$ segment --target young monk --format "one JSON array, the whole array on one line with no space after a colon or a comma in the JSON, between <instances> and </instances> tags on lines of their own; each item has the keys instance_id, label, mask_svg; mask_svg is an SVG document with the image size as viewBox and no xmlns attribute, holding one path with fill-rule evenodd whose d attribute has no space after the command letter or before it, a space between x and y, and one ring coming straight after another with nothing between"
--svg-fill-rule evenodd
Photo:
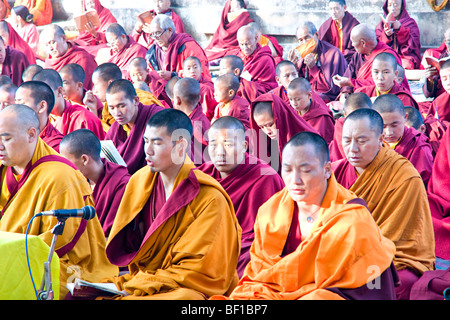
<instances>
[{"instance_id":1,"label":"young monk","mask_svg":"<svg viewBox=\"0 0 450 320\"><path fill-rule=\"evenodd\" d=\"M111 162L101 157L101 144L99 139L88 129L80 129L70 133L63 138L60 145L60 154L73 163L88 181L93 191L92 196L96 212L106 238L108 238L115 216L130 176L126 167Z\"/></svg>"},{"instance_id":2,"label":"young monk","mask_svg":"<svg viewBox=\"0 0 450 320\"><path fill-rule=\"evenodd\" d=\"M418 109L415 108L410 106L405 106L406 120L405 124L407 127L411 127L420 132L424 134L425 134L426 130L426 126L425 126L423 118Z\"/></svg>"},{"instance_id":3,"label":"young monk","mask_svg":"<svg viewBox=\"0 0 450 320\"><path fill-rule=\"evenodd\" d=\"M208 150L211 160L198 168L215 178L223 187L232 200L236 215L242 229L241 248L237 269L238 276L242 277L244 270L250 259L250 247L254 239L254 224L259 207L273 195L283 188L284 184L280 176L268 165L247 153L248 145L246 138L246 130L241 121L234 117L226 116L218 119L214 122L208 132Z\"/></svg>"},{"instance_id":4,"label":"young monk","mask_svg":"<svg viewBox=\"0 0 450 320\"><path fill-rule=\"evenodd\" d=\"M433 269L435 257L435 242L429 205L425 188L422 178L411 162L390 148L383 140L383 120L377 111L365 108L354 111L347 116L344 122L342 142L346 158L333 163L332 167L338 182L361 198L365 200L373 217L380 228L383 235L393 241L396 245L396 251L394 261L400 280L400 286L396 287L396 295L399 300L409 299L411 287L425 271Z\"/></svg>"},{"instance_id":5,"label":"young monk","mask_svg":"<svg viewBox=\"0 0 450 320\"><path fill-rule=\"evenodd\" d=\"M291 107L308 123L314 128L315 128L328 144L333 140L335 121L332 113L326 104L318 94L312 91L309 81L301 77L292 80L287 88L287 93Z\"/></svg>"},{"instance_id":6,"label":"young monk","mask_svg":"<svg viewBox=\"0 0 450 320\"><path fill-rule=\"evenodd\" d=\"M43 67L39 65L35 64L31 64L25 69L22 75L22 80L23 82L30 81L33 79L34 75L43 70Z\"/></svg>"},{"instance_id":7,"label":"young monk","mask_svg":"<svg viewBox=\"0 0 450 320\"><path fill-rule=\"evenodd\" d=\"M77 129L86 128L95 133L100 140L104 140L105 134L100 119L93 113L80 105L72 104L68 101L64 99L63 90L63 83L61 77L57 71L50 69L45 69L33 77L33 80L41 81L49 85L53 90L55 98L55 105L51 113L50 120L58 131L65 135Z\"/></svg>"},{"instance_id":8,"label":"young monk","mask_svg":"<svg viewBox=\"0 0 450 320\"><path fill-rule=\"evenodd\" d=\"M16 91L18 87L13 83L9 81L8 82L1 84L0 85L0 109L2 109L11 104L14 104L15 100L14 99Z\"/></svg>"},{"instance_id":9,"label":"young monk","mask_svg":"<svg viewBox=\"0 0 450 320\"><path fill-rule=\"evenodd\" d=\"M124 79L120 79L112 82L108 87L106 91L106 99L109 112L115 119L107 133L104 140L111 140L126 163L130 175L146 165L142 136L149 118L154 114L164 108L156 104L148 105L144 105L140 102L133 84L129 81Z\"/></svg>"},{"instance_id":10,"label":"young monk","mask_svg":"<svg viewBox=\"0 0 450 320\"><path fill-rule=\"evenodd\" d=\"M247 100L238 96L236 93L240 86L239 78L232 74L228 73L218 77L215 81L214 86L214 93L215 99L218 103L218 104L215 110L212 122L223 116L233 116L241 121L247 129L250 127L249 122L249 104Z\"/></svg>"},{"instance_id":11,"label":"young monk","mask_svg":"<svg viewBox=\"0 0 450 320\"><path fill-rule=\"evenodd\" d=\"M30 220L37 214L44 211L66 209L82 208L87 205L93 205L91 196L92 192L85 178L76 168L73 164L61 156L39 138L39 132L40 122L36 113L29 107L22 105L11 105L0 112L0 135L10 138L8 143L1 142L2 155L1 160L2 191L0 197L0 208L2 215L0 222L0 231L19 233L24 233ZM56 253L59 257L60 267L59 279L60 283L60 292L59 297L63 300L68 292L66 285L74 275L86 281L98 282L105 277L110 277L118 274L118 268L110 263L107 258L105 252L106 241L97 216L90 220L69 218L65 222L63 233L59 236L55 248ZM56 218L49 216L41 216L34 219L29 227L28 234L40 237L49 247L53 237L52 231L57 222ZM72 274L76 269L78 274Z\"/></svg>"},{"instance_id":12,"label":"young monk","mask_svg":"<svg viewBox=\"0 0 450 320\"><path fill-rule=\"evenodd\" d=\"M288 104L290 103L289 98L287 94L287 89L291 81L299 77L297 68L294 63L288 60L283 60L277 64L276 69L276 75L277 73L276 79L279 86L271 91L271 92L281 98Z\"/></svg>"},{"instance_id":13,"label":"young monk","mask_svg":"<svg viewBox=\"0 0 450 320\"><path fill-rule=\"evenodd\" d=\"M392 94L386 94L377 98L374 102L372 108L382 115L384 126L384 135L383 139L390 147L409 160L417 170L421 176L426 187L432 171L433 163L433 151L429 141L428 137L412 128L406 127L406 115L404 106L401 100L396 96Z\"/></svg>"},{"instance_id":14,"label":"young monk","mask_svg":"<svg viewBox=\"0 0 450 320\"><path fill-rule=\"evenodd\" d=\"M40 124L40 132L39 137L48 145L58 152L61 140L64 136L51 124L49 117L55 104L55 99L53 91L46 83L39 81L32 81L25 82L20 86L19 86L15 94L15 102L18 104L26 105L35 111L38 116Z\"/></svg>"},{"instance_id":15,"label":"young monk","mask_svg":"<svg viewBox=\"0 0 450 320\"><path fill-rule=\"evenodd\" d=\"M211 177L195 168L193 164L186 161L186 154L190 147L192 132L192 123L186 114L181 111L173 109L165 109L152 116L148 122L143 136L147 165L132 176L126 189L109 237L106 252L111 262L122 266L127 265L131 273L111 279L119 290L125 290L127 295L118 299L165 299L169 300L186 299L204 299L216 294L228 294L237 283L236 267L239 254L241 229L234 213L233 204L224 189Z\"/></svg>"},{"instance_id":16,"label":"young monk","mask_svg":"<svg viewBox=\"0 0 450 320\"><path fill-rule=\"evenodd\" d=\"M251 258L238 285L228 299L307 300L364 300L368 299L395 300L394 288L395 270L391 267L396 247L390 240L383 236L366 207L364 201L337 183L329 162L327 144L319 135L309 132L301 132L290 139L283 151L282 176L285 187L260 207L255 223L255 239L250 250ZM380 284L375 288L370 287L373 280ZM227 299L215 296L211 299ZM368 274L372 267L375 272Z\"/></svg>"}]
</instances>

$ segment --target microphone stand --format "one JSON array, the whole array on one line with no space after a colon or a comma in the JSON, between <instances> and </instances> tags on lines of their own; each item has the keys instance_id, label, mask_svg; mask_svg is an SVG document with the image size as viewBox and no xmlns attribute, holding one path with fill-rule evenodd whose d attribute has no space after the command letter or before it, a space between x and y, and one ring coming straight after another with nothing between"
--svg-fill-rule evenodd
<instances>
[{"instance_id":1,"label":"microphone stand","mask_svg":"<svg viewBox=\"0 0 450 320\"><path fill-rule=\"evenodd\" d=\"M39 300L53 300L54 296L52 287L51 268L51 262L55 248L57 237L62 234L64 229L66 218L58 217L58 223L53 227L52 232L53 236L47 261L44 262L44 273L40 289L38 293Z\"/></svg>"}]
</instances>

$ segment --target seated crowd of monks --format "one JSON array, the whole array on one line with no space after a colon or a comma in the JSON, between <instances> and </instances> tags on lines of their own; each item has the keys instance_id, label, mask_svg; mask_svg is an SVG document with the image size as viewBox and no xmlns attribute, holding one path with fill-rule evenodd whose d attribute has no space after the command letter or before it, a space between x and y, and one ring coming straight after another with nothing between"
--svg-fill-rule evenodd
<instances>
[{"instance_id":1,"label":"seated crowd of monks","mask_svg":"<svg viewBox=\"0 0 450 320\"><path fill-rule=\"evenodd\" d=\"M425 54L440 59L450 56L450 28L441 47L421 53L419 28L408 14L406 0L386 0L383 6L385 19L375 29L351 16L344 0L328 0L329 18L317 29L313 22L300 20L296 33L299 46L283 54L283 47L251 19L244 1L226 0L218 27L205 49L185 30L182 19L172 10L170 0L154 1L153 20L147 24L137 18L132 32L128 34L99 0L81 0L84 10L97 10L101 24L98 28L88 24L83 32L71 36L55 23L38 23L30 5L9 7L6 1L0 2L0 97L0 158L1 164L0 231L24 233L33 216L43 211L94 206L97 214L92 220L68 219L55 247L60 263L60 299L78 299L65 286L72 277L70 266L78 266L78 277L86 281L114 283L121 294L90 297L100 299L374 299L386 300L443 299L450 282L450 180L445 177L450 168L450 134L446 132L450 119L450 60L435 68L423 63ZM42 215L33 220L28 231L50 244L57 218ZM423 88L427 101L415 101L404 70L424 69L426 77ZM110 139L127 166L103 158L102 142Z\"/></svg>"}]
</instances>

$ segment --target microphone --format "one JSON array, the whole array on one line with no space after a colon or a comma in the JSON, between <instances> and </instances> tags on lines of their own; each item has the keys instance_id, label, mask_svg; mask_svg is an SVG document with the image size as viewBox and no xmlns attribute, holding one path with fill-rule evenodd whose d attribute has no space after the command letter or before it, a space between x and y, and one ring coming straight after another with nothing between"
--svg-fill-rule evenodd
<instances>
[{"instance_id":1,"label":"microphone","mask_svg":"<svg viewBox=\"0 0 450 320\"><path fill-rule=\"evenodd\" d=\"M91 206L86 206L80 209L62 209L56 210L44 211L38 214L38 216L53 216L59 218L79 217L85 219L85 220L89 220L95 217L96 212L94 208Z\"/></svg>"}]
</instances>

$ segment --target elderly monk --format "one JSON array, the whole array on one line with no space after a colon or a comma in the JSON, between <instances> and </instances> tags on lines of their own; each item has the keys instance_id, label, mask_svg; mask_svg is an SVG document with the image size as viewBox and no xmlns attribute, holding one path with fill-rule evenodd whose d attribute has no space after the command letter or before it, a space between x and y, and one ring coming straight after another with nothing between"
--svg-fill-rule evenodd
<instances>
[{"instance_id":1,"label":"elderly monk","mask_svg":"<svg viewBox=\"0 0 450 320\"><path fill-rule=\"evenodd\" d=\"M243 26L247 25L253 21L249 14L244 0L227 0L222 11L219 24L208 45L205 49L205 52L210 62L220 59L226 55L228 50L238 49L239 45L236 37L238 29Z\"/></svg>"},{"instance_id":2,"label":"elderly monk","mask_svg":"<svg viewBox=\"0 0 450 320\"><path fill-rule=\"evenodd\" d=\"M4 40L7 45L19 51L23 52L26 56L29 64L36 64L36 55L30 46L17 32L11 25L10 23L3 19L0 23L0 35Z\"/></svg>"},{"instance_id":3,"label":"elderly monk","mask_svg":"<svg viewBox=\"0 0 450 320\"><path fill-rule=\"evenodd\" d=\"M325 41L319 40L318 32L314 24L309 21L305 21L297 28L296 35L297 39L300 45L296 48L291 50L289 54L289 60L296 64L299 70L299 76L306 78L310 82L313 89L327 103L335 100L341 90L331 79L336 75L343 75L347 67L347 62L343 54L339 49ZM300 58L294 53L298 52Z\"/></svg>"},{"instance_id":4,"label":"elderly monk","mask_svg":"<svg viewBox=\"0 0 450 320\"><path fill-rule=\"evenodd\" d=\"M232 55L236 55L242 59L244 66L241 76L258 84L263 88L264 92L267 92L277 87L275 66L275 62L271 54L271 51L269 47L262 47L258 42L258 35L255 30L250 24L239 28L236 37L239 45L239 49L229 51L228 54Z\"/></svg>"},{"instance_id":5,"label":"elderly monk","mask_svg":"<svg viewBox=\"0 0 450 320\"><path fill-rule=\"evenodd\" d=\"M143 135L147 165L132 176L127 186L108 239L106 253L111 262L120 266L128 265L130 273L111 279L120 290L124 290L127 295L119 298L128 299L204 299L217 294L222 295L229 294L238 281L236 267L239 254L241 229L235 215L233 205L228 195L216 180L195 168L186 157L192 135L192 122L182 111L171 109L164 109L150 118Z\"/></svg>"},{"instance_id":6,"label":"elderly monk","mask_svg":"<svg viewBox=\"0 0 450 320\"><path fill-rule=\"evenodd\" d=\"M292 80L287 88L287 93L291 107L308 123L323 137L328 145L333 139L335 122L333 114L326 104L318 94L311 90L311 85L305 78L301 77Z\"/></svg>"},{"instance_id":7,"label":"elderly monk","mask_svg":"<svg viewBox=\"0 0 450 320\"><path fill-rule=\"evenodd\" d=\"M97 64L93 56L85 50L71 42L67 40L67 37L63 29L59 26L55 24L52 24L45 27L40 34L40 44L45 50L47 55L43 67L52 69L59 72L62 67L70 63L76 63L82 66L85 72L86 76L84 87L89 90L92 89L92 74L97 66Z\"/></svg>"},{"instance_id":8,"label":"elderly monk","mask_svg":"<svg viewBox=\"0 0 450 320\"><path fill-rule=\"evenodd\" d=\"M106 91L106 99L109 112L115 119L106 135L105 140L111 140L126 163L129 173L132 174L146 165L144 149L144 143L142 136L145 130L147 122L152 115L165 108L155 104L149 105L144 105L140 102L133 85L130 81L124 79L120 79L112 82L108 87Z\"/></svg>"},{"instance_id":9,"label":"elderly monk","mask_svg":"<svg viewBox=\"0 0 450 320\"><path fill-rule=\"evenodd\" d=\"M125 167L109 161L101 157L101 144L99 139L88 129L80 129L70 133L63 138L60 145L61 155L73 163L88 181L93 191L92 196L96 212L106 238L108 237L118 208L127 184L130 178L128 171Z\"/></svg>"},{"instance_id":10,"label":"elderly monk","mask_svg":"<svg viewBox=\"0 0 450 320\"><path fill-rule=\"evenodd\" d=\"M428 138L425 134L419 132L413 128L406 127L406 115L404 105L398 97L392 94L386 94L377 98L373 104L373 108L382 116L384 125L384 141L393 149L406 158L412 163L419 173L424 181L425 187L428 185L428 181L431 175L433 164L433 151Z\"/></svg>"},{"instance_id":11,"label":"elderly monk","mask_svg":"<svg viewBox=\"0 0 450 320\"><path fill-rule=\"evenodd\" d=\"M342 130L343 124L345 117L353 111L362 108L372 108L372 102L370 98L366 94L361 92L351 94L345 101L342 112L343 117L336 119L335 123L333 141L329 144L330 160L332 162L345 158L345 154L342 145Z\"/></svg>"},{"instance_id":12,"label":"elderly monk","mask_svg":"<svg viewBox=\"0 0 450 320\"><path fill-rule=\"evenodd\" d=\"M0 199L1 214L0 231L24 233L32 217L41 212L50 210L82 208L86 205L92 205L91 191L86 180L78 170L72 164L43 142L39 137L40 122L36 113L28 107L23 105L11 105L0 112L0 134L3 138L0 145L1 153L2 189ZM90 220L70 219L66 220L63 234L58 237L55 249L60 261L60 297L64 298L67 292L66 283L76 269L76 276L86 281L100 281L103 277L113 276L118 273L118 268L110 264L105 254L105 238L97 217ZM28 234L38 236L50 246L53 236L51 232L57 221L54 217L41 216L34 219L30 225Z\"/></svg>"},{"instance_id":13,"label":"elderly monk","mask_svg":"<svg viewBox=\"0 0 450 320\"><path fill-rule=\"evenodd\" d=\"M173 88L173 108L183 111L188 116L192 123L193 129L193 137L191 141L191 148L188 154L189 158L193 161L196 166L198 166L209 160L207 149L208 144L207 135L208 130L210 129L211 123L203 112L200 104L199 103L201 90L200 85L194 78L182 78L177 81Z\"/></svg>"},{"instance_id":14,"label":"elderly monk","mask_svg":"<svg viewBox=\"0 0 450 320\"><path fill-rule=\"evenodd\" d=\"M244 64L241 58L235 55L227 55L220 60L219 69L219 76L228 73L234 74L239 78L240 82L240 86L237 92L237 95L245 99L250 103L254 101L257 97L265 92L263 88L257 83L246 79L241 76L244 69Z\"/></svg>"},{"instance_id":15,"label":"elderly monk","mask_svg":"<svg viewBox=\"0 0 450 320\"><path fill-rule=\"evenodd\" d=\"M41 81L49 85L53 91L55 99L55 104L50 115L50 121L58 131L65 135L77 129L86 128L94 132L101 141L105 136L105 132L102 127L100 119L93 113L80 105L72 104L68 101L64 99L64 92L62 78L57 71L50 69L44 69L44 70L36 74L32 80Z\"/></svg>"},{"instance_id":16,"label":"elderly monk","mask_svg":"<svg viewBox=\"0 0 450 320\"><path fill-rule=\"evenodd\" d=\"M402 65L401 59L398 56L393 49L383 42L377 40L375 30L370 27L365 23L361 23L353 28L350 35L351 40L356 52L352 57L343 76L336 75L333 79L334 83L341 88L340 92L343 100L358 87L370 85L374 84L371 73L371 71L373 60L379 53L384 52L392 53L396 58L398 64ZM402 83L404 88L408 90L410 89L407 79L405 77Z\"/></svg>"},{"instance_id":17,"label":"elderly monk","mask_svg":"<svg viewBox=\"0 0 450 320\"><path fill-rule=\"evenodd\" d=\"M395 273L392 263L395 252L395 246L390 240L383 236L366 207L364 201L337 183L329 162L327 144L318 134L303 132L294 136L283 149L282 177L286 186L260 207L255 224L255 239L250 249L251 258L238 285L228 298L235 300L251 299L308 300L354 300L377 299L388 300L395 299L394 283ZM374 279L380 286L373 286ZM225 297L212 297L218 299Z\"/></svg>"},{"instance_id":18,"label":"elderly monk","mask_svg":"<svg viewBox=\"0 0 450 320\"><path fill-rule=\"evenodd\" d=\"M114 23L109 25L105 32L106 40L109 45L110 49L110 57L107 62L114 63L121 69L124 79L130 79L128 70L130 61L136 57L140 57L144 58L148 50L143 46L135 42L132 37L128 36L125 30L119 23Z\"/></svg>"},{"instance_id":19,"label":"elderly monk","mask_svg":"<svg viewBox=\"0 0 450 320\"><path fill-rule=\"evenodd\" d=\"M376 31L378 40L383 42L392 47L402 60L402 66L406 69L418 69L421 61L421 52L420 33L419 28L416 22L408 13L406 6L406 0L386 0L382 6L385 17L377 26Z\"/></svg>"},{"instance_id":20,"label":"elderly monk","mask_svg":"<svg viewBox=\"0 0 450 320\"><path fill-rule=\"evenodd\" d=\"M271 91L271 92L279 97L289 105L289 98L287 94L287 89L291 81L299 77L297 68L295 64L288 60L283 60L277 64L276 69L276 75L277 73L276 79L279 86Z\"/></svg>"},{"instance_id":21,"label":"elderly monk","mask_svg":"<svg viewBox=\"0 0 450 320\"><path fill-rule=\"evenodd\" d=\"M211 79L211 75L209 69L208 60L201 46L196 42L192 36L186 33L176 33L174 23L167 15L157 15L152 21L150 25L150 36L155 40L153 45L149 48L146 57L152 69L158 72L159 76L163 79L167 81L172 77L178 74L183 68L183 63L186 58L190 56L195 56L200 59L203 72L202 74L205 79Z\"/></svg>"},{"instance_id":22,"label":"elderly monk","mask_svg":"<svg viewBox=\"0 0 450 320\"><path fill-rule=\"evenodd\" d=\"M333 168L337 181L361 198L365 200L372 215L384 235L395 243L396 249L394 261L401 284L396 289L397 299L409 299L411 287L424 272L433 269L435 257L434 249L435 243L430 209L424 184L420 175L411 162L390 148L383 140L383 119L377 111L370 109L358 109L349 114L344 121L342 142L346 158L333 163Z\"/></svg>"},{"instance_id":23,"label":"elderly monk","mask_svg":"<svg viewBox=\"0 0 450 320\"><path fill-rule=\"evenodd\" d=\"M16 6L23 5L27 7L33 16L33 23L37 25L37 26L41 26L49 24L52 22L53 14L52 0L15 0L14 7Z\"/></svg>"},{"instance_id":24,"label":"elderly monk","mask_svg":"<svg viewBox=\"0 0 450 320\"><path fill-rule=\"evenodd\" d=\"M0 36L0 67L1 71L0 74L9 77L15 85L19 86L22 82L22 74L29 65L28 59L24 53L7 45L3 38Z\"/></svg>"},{"instance_id":25,"label":"elderly monk","mask_svg":"<svg viewBox=\"0 0 450 320\"><path fill-rule=\"evenodd\" d=\"M46 83L39 81L28 81L19 86L15 94L15 102L18 104L26 105L35 111L38 116L40 124L39 130L40 132L39 137L48 145L58 152L59 152L59 146L63 136L50 122L49 117L55 104L55 99L53 91Z\"/></svg>"},{"instance_id":26,"label":"elderly monk","mask_svg":"<svg viewBox=\"0 0 450 320\"><path fill-rule=\"evenodd\" d=\"M198 168L215 178L224 188L233 203L237 219L242 228L241 249L237 268L238 276L242 277L244 270L250 259L250 247L254 239L254 224L259 207L273 195L283 188L284 184L280 176L268 165L247 153L248 143L246 139L246 130L241 121L231 116L225 116L215 121L208 132L209 141L208 150L211 160Z\"/></svg>"},{"instance_id":27,"label":"elderly monk","mask_svg":"<svg viewBox=\"0 0 450 320\"><path fill-rule=\"evenodd\" d=\"M350 34L353 27L359 24L359 21L351 14L347 10L346 0L329 0L328 5L328 9L330 16L325 22L323 22L318 31L319 39L325 41L338 48L343 54L348 63L353 55L356 52L350 39Z\"/></svg>"}]
</instances>

